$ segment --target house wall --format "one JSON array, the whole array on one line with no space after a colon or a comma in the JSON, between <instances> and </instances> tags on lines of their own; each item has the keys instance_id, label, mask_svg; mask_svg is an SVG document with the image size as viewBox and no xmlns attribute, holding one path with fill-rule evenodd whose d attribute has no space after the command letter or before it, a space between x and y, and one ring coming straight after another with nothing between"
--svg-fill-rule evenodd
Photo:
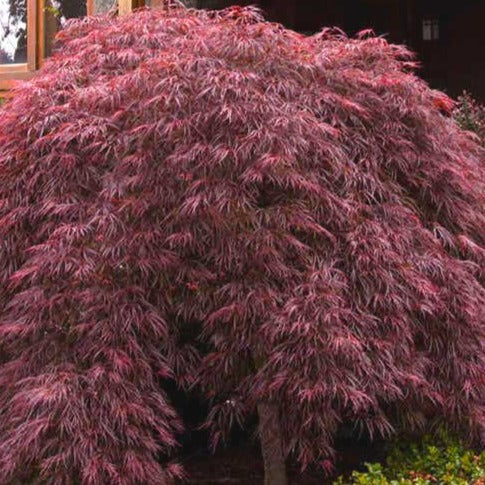
<instances>
[{"instance_id":1,"label":"house wall","mask_svg":"<svg viewBox=\"0 0 485 485\"><path fill-rule=\"evenodd\" d=\"M418 52L423 65L423 75L434 86L448 91L454 95L459 94L464 88L485 102L485 57L482 50L485 45L485 0L414 0L414 27L411 45ZM422 39L420 21L426 17L434 17L439 19L440 25L440 39L436 42L427 42Z\"/></svg>"}]
</instances>

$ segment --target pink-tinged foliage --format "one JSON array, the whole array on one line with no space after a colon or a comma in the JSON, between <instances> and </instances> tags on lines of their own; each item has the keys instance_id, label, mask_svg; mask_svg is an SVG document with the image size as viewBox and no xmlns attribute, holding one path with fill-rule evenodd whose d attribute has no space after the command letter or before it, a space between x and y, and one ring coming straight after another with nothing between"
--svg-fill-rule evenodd
<instances>
[{"instance_id":1,"label":"pink-tinged foliage","mask_svg":"<svg viewBox=\"0 0 485 485\"><path fill-rule=\"evenodd\" d=\"M444 113L452 107L445 95L431 90L411 72L414 63L410 52L365 32L355 41L332 29L308 38L262 20L258 10L233 8L217 13L174 8L169 11L144 11L118 19L92 18L73 23L59 36L58 51L33 81L23 85L0 113L0 424L0 484L15 480L57 484L160 484L179 470L176 465L157 465L174 448L179 419L159 384L171 378L184 388L196 385L215 402L206 423L217 442L233 422L244 421L261 401L278 404L286 450L303 464L328 462L335 432L342 421L352 422L373 435L386 435L401 426L419 428L440 420L478 436L484 429L485 174L482 149Z\"/></svg>"}]
</instances>

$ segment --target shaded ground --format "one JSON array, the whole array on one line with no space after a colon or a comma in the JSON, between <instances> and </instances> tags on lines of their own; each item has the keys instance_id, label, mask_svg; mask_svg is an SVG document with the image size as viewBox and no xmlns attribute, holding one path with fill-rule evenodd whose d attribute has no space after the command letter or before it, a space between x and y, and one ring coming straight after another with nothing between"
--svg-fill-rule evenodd
<instances>
[{"instance_id":1,"label":"shaded ground","mask_svg":"<svg viewBox=\"0 0 485 485\"><path fill-rule=\"evenodd\" d=\"M178 390L175 385L165 382L163 386L178 410L180 410L186 429L178 438L182 448L177 461L183 465L187 479L176 485L191 485L195 484L206 485L262 485L264 481L263 464L258 442L255 436L258 421L255 417L247 423L246 431L237 427L232 430L230 444L225 448L219 448L214 455L208 451L209 435L207 431L201 431L200 426L208 412L207 404L196 394L187 394ZM347 474L356 469L362 469L365 462L376 462L385 459L384 442L371 442L366 438L357 436L351 427L344 427L339 431L335 446L337 453L336 471L331 477L327 476L320 470L309 470L302 474L296 465L289 465L290 485L331 485L336 477L342 474Z\"/></svg>"},{"instance_id":2,"label":"shaded ground","mask_svg":"<svg viewBox=\"0 0 485 485\"><path fill-rule=\"evenodd\" d=\"M186 471L188 475L188 479L183 483L192 484L203 484L254 485L263 484L263 465L257 448L247 446L243 448L234 448L222 451L212 456L206 453L202 453L188 458L185 464ZM296 485L319 484L323 485L332 484L331 480L325 478L322 474L308 473L302 475L296 470L289 470L292 478L290 483Z\"/></svg>"},{"instance_id":3,"label":"shaded ground","mask_svg":"<svg viewBox=\"0 0 485 485\"><path fill-rule=\"evenodd\" d=\"M258 447L248 444L243 444L218 451L214 456L205 451L194 452L181 460L187 473L187 480L179 484L203 484L252 485L258 485L263 484L263 466ZM311 470L301 474L297 467L290 466L289 472L291 485L331 485L338 474L345 473L362 466L365 461L376 461L382 457L382 446L378 445L369 446L367 443L347 443L341 452L335 476L327 477L322 471Z\"/></svg>"}]
</instances>

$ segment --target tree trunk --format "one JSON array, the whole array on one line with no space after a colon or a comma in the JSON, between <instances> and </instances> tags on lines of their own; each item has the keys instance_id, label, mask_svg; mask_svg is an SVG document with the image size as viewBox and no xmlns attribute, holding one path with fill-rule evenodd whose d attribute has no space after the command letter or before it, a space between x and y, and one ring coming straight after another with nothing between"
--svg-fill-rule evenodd
<instances>
[{"instance_id":1,"label":"tree trunk","mask_svg":"<svg viewBox=\"0 0 485 485\"><path fill-rule=\"evenodd\" d=\"M264 485L287 485L287 481L285 460L283 450L283 443L280 424L278 409L276 405L265 403L260 403L258 407L260 440L265 474Z\"/></svg>"}]
</instances>

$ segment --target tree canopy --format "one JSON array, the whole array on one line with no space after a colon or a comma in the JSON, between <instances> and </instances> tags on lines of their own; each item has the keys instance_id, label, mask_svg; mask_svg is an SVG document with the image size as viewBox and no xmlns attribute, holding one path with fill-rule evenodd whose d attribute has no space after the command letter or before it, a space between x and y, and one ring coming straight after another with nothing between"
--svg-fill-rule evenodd
<instances>
[{"instance_id":1,"label":"tree canopy","mask_svg":"<svg viewBox=\"0 0 485 485\"><path fill-rule=\"evenodd\" d=\"M183 9L145 10L121 18L95 17L74 21L58 36L58 48L37 77L19 87L0 115L0 482L111 484L162 484L181 471L171 460L182 424L161 383L173 379L182 390L194 386L213 403L206 422L216 444L233 424L265 410L277 417L283 456L293 455L301 464L328 463L334 435L342 422L350 422L371 435L388 435L403 426L419 429L443 421L478 438L484 427L484 302L485 222L483 149L446 114L452 102L415 76L413 56L406 49L364 32L352 40L334 28L306 37L264 20L257 9L233 7L219 12Z\"/></svg>"}]
</instances>

